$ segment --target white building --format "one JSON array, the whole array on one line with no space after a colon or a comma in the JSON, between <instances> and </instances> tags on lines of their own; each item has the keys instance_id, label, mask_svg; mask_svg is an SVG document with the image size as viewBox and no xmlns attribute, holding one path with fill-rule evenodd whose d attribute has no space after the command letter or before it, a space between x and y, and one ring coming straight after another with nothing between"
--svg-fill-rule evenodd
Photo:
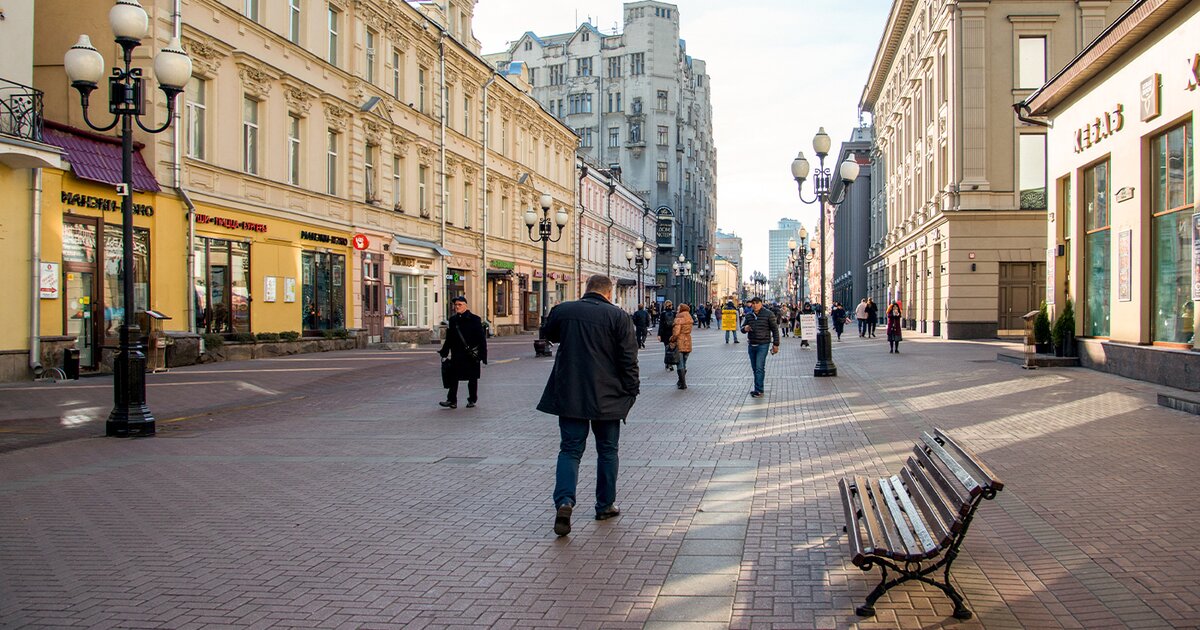
<instances>
[{"instance_id":1,"label":"white building","mask_svg":"<svg viewBox=\"0 0 1200 630\"><path fill-rule=\"evenodd\" d=\"M614 303L632 313L640 300L653 300L655 293L653 266L653 237L655 218L646 201L622 182L619 169L603 169L578 157L576 164L579 183L579 219L576 227L580 246L578 275L580 295L589 276L602 273L615 281ZM646 250L651 253L650 261L643 255ZM642 262L641 269L636 264L639 256Z\"/></svg>"}]
</instances>

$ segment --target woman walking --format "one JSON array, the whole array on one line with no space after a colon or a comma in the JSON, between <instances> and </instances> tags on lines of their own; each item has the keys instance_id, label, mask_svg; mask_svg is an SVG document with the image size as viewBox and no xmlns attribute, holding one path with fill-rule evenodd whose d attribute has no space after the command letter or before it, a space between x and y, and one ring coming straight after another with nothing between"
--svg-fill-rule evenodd
<instances>
[{"instance_id":1,"label":"woman walking","mask_svg":"<svg viewBox=\"0 0 1200 630\"><path fill-rule=\"evenodd\" d=\"M687 359L692 349L692 319L689 306L681 303L674 321L673 331L670 337L668 348L674 347L679 359L677 368L678 380L677 385L678 389L687 389L686 379L687 365Z\"/></svg>"},{"instance_id":2,"label":"woman walking","mask_svg":"<svg viewBox=\"0 0 1200 630\"><path fill-rule=\"evenodd\" d=\"M886 330L888 343L890 348L889 353L898 353L898 346L902 338L901 331L902 311L898 302L893 302L889 306L886 313Z\"/></svg>"},{"instance_id":3,"label":"woman walking","mask_svg":"<svg viewBox=\"0 0 1200 630\"><path fill-rule=\"evenodd\" d=\"M840 303L835 301L832 308L831 313L832 322L835 330L838 342L840 341L843 333L847 317L847 314L845 309Z\"/></svg>"}]
</instances>

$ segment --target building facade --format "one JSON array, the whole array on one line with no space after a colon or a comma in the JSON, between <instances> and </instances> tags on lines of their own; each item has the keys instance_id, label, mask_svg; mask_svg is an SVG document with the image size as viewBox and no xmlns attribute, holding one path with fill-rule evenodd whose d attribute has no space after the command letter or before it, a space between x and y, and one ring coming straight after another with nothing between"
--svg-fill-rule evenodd
<instances>
[{"instance_id":1,"label":"building facade","mask_svg":"<svg viewBox=\"0 0 1200 630\"><path fill-rule=\"evenodd\" d=\"M1010 107L1043 84L1047 76L1062 67L1130 5L1129 0L1007 0L983 1L895 0L860 103L860 109L873 115L875 138L873 159L881 182L876 212L886 212L886 234L876 245L871 265L875 278L886 278L885 297L903 302L907 328L943 338L983 338L1023 329L1022 315L1036 307L1043 291L1046 211L1045 128L1019 122Z\"/></svg>"},{"instance_id":2,"label":"building facade","mask_svg":"<svg viewBox=\"0 0 1200 630\"><path fill-rule=\"evenodd\" d=\"M788 218L778 220L777 228L769 231L768 252L769 256L768 265L768 276L774 295L781 295L784 287L786 287L786 277L789 272L789 258L791 254L788 245L790 240L799 240L799 231L802 226L800 221Z\"/></svg>"},{"instance_id":3,"label":"building facade","mask_svg":"<svg viewBox=\"0 0 1200 630\"><path fill-rule=\"evenodd\" d=\"M579 220L577 224L579 246L579 291L583 290L587 278L596 273L610 276L615 281L614 303L631 313L638 304L655 301L656 289L653 268L653 239L655 218L646 201L622 182L620 171L588 164L584 158L577 158L579 184ZM648 243L652 256L648 262L643 255ZM637 250L638 240L642 242L642 251ZM639 269L636 263L640 256L642 265ZM634 258L627 258L627 253L632 253Z\"/></svg>"},{"instance_id":4,"label":"building facade","mask_svg":"<svg viewBox=\"0 0 1200 630\"><path fill-rule=\"evenodd\" d=\"M872 165L870 161L872 134L870 127L862 126L854 130L849 141L842 143L837 158L833 163L838 165L853 156L861 168L858 177L849 189L845 189L841 180L836 177L831 185L830 197L835 200L844 194L844 201L832 214L833 232L832 268L830 274L832 278L832 299L850 308L868 295L867 262L871 233L870 227L871 193L873 184Z\"/></svg>"},{"instance_id":5,"label":"building facade","mask_svg":"<svg viewBox=\"0 0 1200 630\"><path fill-rule=\"evenodd\" d=\"M169 331L218 334L359 329L370 339L422 341L438 336L452 297L463 294L496 332L508 332L531 327L527 312L539 312L541 244L529 240L521 217L545 193L552 194L554 209L574 206L574 133L525 94L519 77L499 75L478 55L478 43L471 34L472 0L414 4L394 0L246 3L236 0L183 0L178 21L171 0L143 1L152 25L134 64L143 65L177 33L193 61L193 79L177 101L179 118L171 133L139 136L145 211L135 218L146 268L139 272L139 306L164 312ZM46 92L46 116L69 149L104 160L110 139L85 132L79 101L66 79L61 58L79 32L86 33L110 62L118 53L107 24L108 3L38 1L34 84ZM119 219L107 210L112 181L88 172L77 159L56 189L46 188L43 227L44 252L75 274L63 292L84 295L95 306L114 298L102 282L104 257L80 252L80 243L101 242ZM575 240L568 237L550 245L551 301L574 297ZM94 306L86 332L98 344L115 328ZM162 92L147 89L148 123L161 124L167 113ZM43 335L63 335L76 325L68 314L43 324Z\"/></svg>"},{"instance_id":6,"label":"building facade","mask_svg":"<svg viewBox=\"0 0 1200 630\"><path fill-rule=\"evenodd\" d=\"M743 250L742 239L734 233L726 233L718 229L715 234L715 255L720 256L729 261L740 269L742 268L742 262Z\"/></svg>"},{"instance_id":7,"label":"building facade","mask_svg":"<svg viewBox=\"0 0 1200 630\"><path fill-rule=\"evenodd\" d=\"M732 261L725 259L722 255L718 254L714 261L713 296L713 304L723 303L729 299L738 300L741 291L740 270L739 266Z\"/></svg>"},{"instance_id":8,"label":"building facade","mask_svg":"<svg viewBox=\"0 0 1200 630\"><path fill-rule=\"evenodd\" d=\"M1200 295L1200 218L1195 201L1200 192L1196 177L1196 123L1200 113L1200 0L1140 0L1110 29L1022 105L1034 122L1046 122L1050 182L1046 290L1044 296L1053 313L1061 313L1068 300L1073 304L1081 361L1087 366L1183 389L1200 390L1200 354L1196 336Z\"/></svg>"},{"instance_id":9,"label":"building facade","mask_svg":"<svg viewBox=\"0 0 1200 630\"><path fill-rule=\"evenodd\" d=\"M672 264L681 253L697 270L712 263L716 217L716 150L713 143L710 81L704 61L689 56L679 30L678 6L656 1L625 2L623 31L605 33L586 22L570 33L542 36L527 31L507 51L487 57L498 65L518 63L527 68L533 95L544 108L577 132L580 138L579 154L596 164L620 166L623 181L648 202L658 218L654 239L656 244L655 283L663 287L674 282ZM684 295L704 295L698 273L689 280Z\"/></svg>"}]
</instances>

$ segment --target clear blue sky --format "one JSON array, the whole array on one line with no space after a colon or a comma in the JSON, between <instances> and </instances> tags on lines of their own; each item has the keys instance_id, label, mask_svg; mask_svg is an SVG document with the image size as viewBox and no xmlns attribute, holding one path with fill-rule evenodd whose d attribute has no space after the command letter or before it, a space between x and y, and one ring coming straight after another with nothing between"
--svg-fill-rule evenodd
<instances>
[{"instance_id":1,"label":"clear blue sky","mask_svg":"<svg viewBox=\"0 0 1200 630\"><path fill-rule=\"evenodd\" d=\"M690 55L705 61L712 80L715 143L718 153L718 227L735 232L744 239L745 276L754 270L767 271L768 232L782 216L800 219L815 234L816 207L800 205L789 167L792 160L801 149L816 167L810 140L822 125L834 140L834 153L858 123L857 108L892 0L682 0L678 3L682 35ZM542 34L566 33L588 18L604 33L622 25L622 2L612 0L478 0L473 30L482 43L484 53L499 52L526 31Z\"/></svg>"}]
</instances>

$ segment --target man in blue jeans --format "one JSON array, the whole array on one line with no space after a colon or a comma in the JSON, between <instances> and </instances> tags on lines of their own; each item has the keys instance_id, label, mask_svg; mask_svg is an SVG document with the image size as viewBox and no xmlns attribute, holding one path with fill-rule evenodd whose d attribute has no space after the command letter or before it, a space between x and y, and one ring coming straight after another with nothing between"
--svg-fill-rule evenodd
<instances>
[{"instance_id":1,"label":"man in blue jeans","mask_svg":"<svg viewBox=\"0 0 1200 630\"><path fill-rule=\"evenodd\" d=\"M542 330L543 338L559 344L553 367L537 409L559 417L561 439L553 498L555 509L554 533L559 536L570 534L572 510L575 505L579 464L585 448L589 428L595 437L598 457L595 520L605 520L618 516L620 511L615 502L620 427L640 392L637 342L633 323L625 312L612 304L613 281L605 275L592 275L580 300L560 304L552 309Z\"/></svg>"},{"instance_id":2,"label":"man in blue jeans","mask_svg":"<svg viewBox=\"0 0 1200 630\"><path fill-rule=\"evenodd\" d=\"M758 398L764 396L765 366L768 352L774 354L778 352L780 343L780 333L778 323L771 309L762 309L762 299L754 296L751 300L751 311L744 317L742 330L747 336L749 356L754 376L754 386L751 392L751 397Z\"/></svg>"}]
</instances>

